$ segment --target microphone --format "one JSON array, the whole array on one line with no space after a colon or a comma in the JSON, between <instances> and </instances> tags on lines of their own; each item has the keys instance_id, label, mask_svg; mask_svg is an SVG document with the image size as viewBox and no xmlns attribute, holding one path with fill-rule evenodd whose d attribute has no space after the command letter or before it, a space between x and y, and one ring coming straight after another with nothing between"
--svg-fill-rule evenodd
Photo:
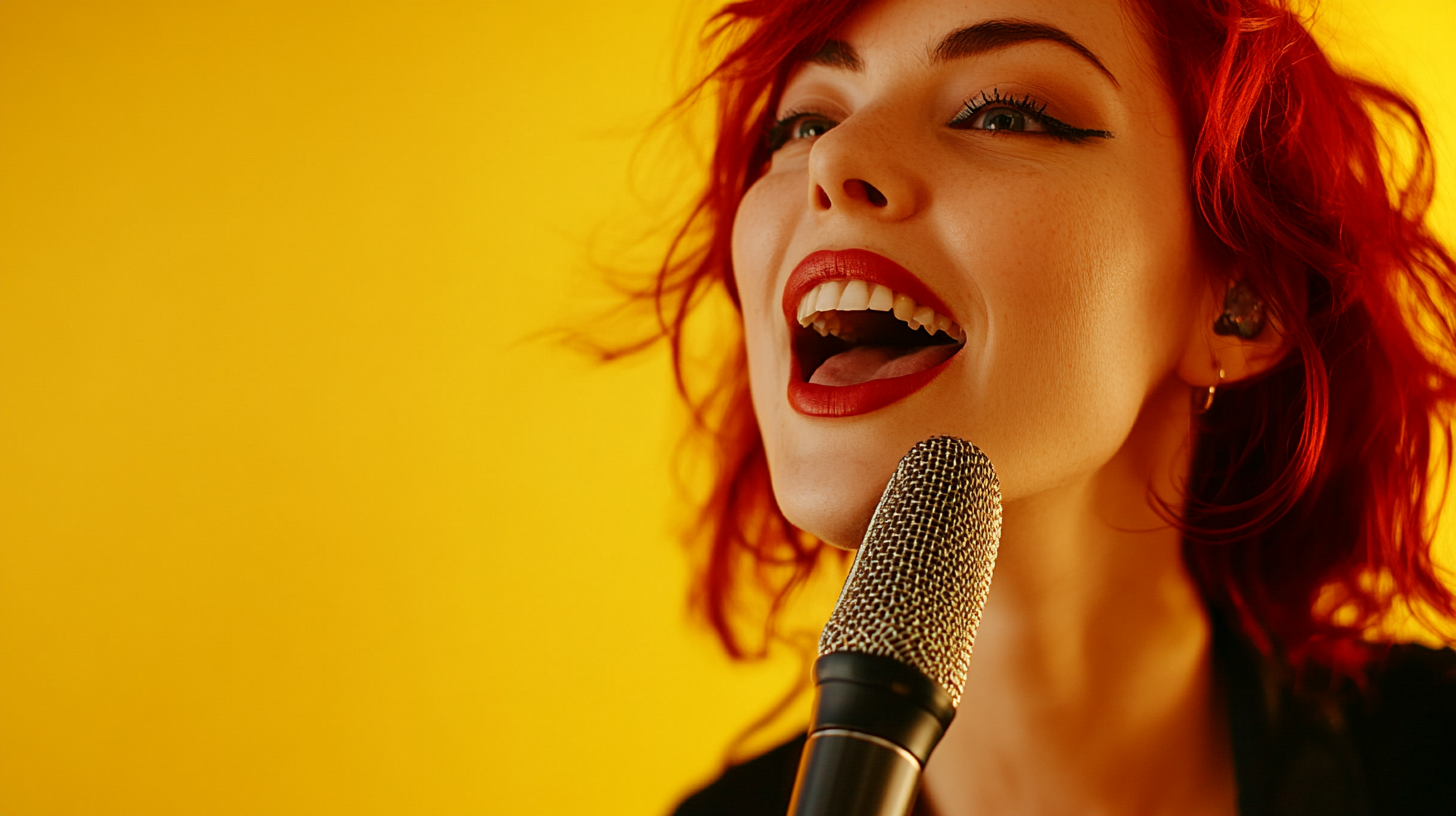
<instances>
[{"instance_id":1,"label":"microphone","mask_svg":"<svg viewBox=\"0 0 1456 816\"><path fill-rule=\"evenodd\" d=\"M938 436L918 443L901 459L880 500L819 643L815 666L816 698L809 736L802 756L789 809L790 816L906 816L913 805L923 767L952 720L965 685L975 634L989 589L1001 531L1000 485L989 459L977 446L956 437Z\"/></svg>"}]
</instances>

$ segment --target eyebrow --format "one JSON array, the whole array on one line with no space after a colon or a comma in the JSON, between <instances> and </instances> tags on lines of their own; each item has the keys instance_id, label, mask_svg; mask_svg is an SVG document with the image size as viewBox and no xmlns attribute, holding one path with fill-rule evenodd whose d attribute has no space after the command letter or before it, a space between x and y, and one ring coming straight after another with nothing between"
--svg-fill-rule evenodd
<instances>
[{"instance_id":1,"label":"eyebrow","mask_svg":"<svg viewBox=\"0 0 1456 816\"><path fill-rule=\"evenodd\" d=\"M938 63L978 55L1026 42L1047 41L1062 45L1074 51L1089 61L1120 90L1120 83L1093 52L1065 31L1052 25L1018 20L989 20L959 29L945 36L931 51L931 62ZM850 43L832 39L825 42L807 61L857 72L863 71L864 63Z\"/></svg>"},{"instance_id":2,"label":"eyebrow","mask_svg":"<svg viewBox=\"0 0 1456 816\"><path fill-rule=\"evenodd\" d=\"M807 61L833 67L841 68L856 72L861 72L864 66L853 47L846 42L838 40L830 39L823 44Z\"/></svg>"}]
</instances>

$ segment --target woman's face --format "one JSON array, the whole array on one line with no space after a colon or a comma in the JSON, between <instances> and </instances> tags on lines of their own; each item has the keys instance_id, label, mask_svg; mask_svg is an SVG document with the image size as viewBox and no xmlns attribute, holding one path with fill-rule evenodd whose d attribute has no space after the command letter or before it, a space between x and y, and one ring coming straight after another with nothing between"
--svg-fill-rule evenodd
<instances>
[{"instance_id":1,"label":"woman's face","mask_svg":"<svg viewBox=\"0 0 1456 816\"><path fill-rule=\"evenodd\" d=\"M824 50L793 73L779 106L781 148L739 206L733 236L734 267L744 312L752 390L777 497L791 522L836 544L855 547L893 466L915 442L937 433L958 435L979 445L997 466L1007 503L1085 481L1126 448L1150 395L1169 392L1199 333L1208 278L1196 244L1177 110L1134 18L1115 0L884 0L860 11Z\"/></svg>"}]
</instances>

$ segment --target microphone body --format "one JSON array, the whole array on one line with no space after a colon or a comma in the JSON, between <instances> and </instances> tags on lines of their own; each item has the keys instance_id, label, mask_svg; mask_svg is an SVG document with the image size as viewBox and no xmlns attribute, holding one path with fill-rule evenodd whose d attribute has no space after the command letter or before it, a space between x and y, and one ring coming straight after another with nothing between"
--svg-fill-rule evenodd
<instances>
[{"instance_id":1,"label":"microphone body","mask_svg":"<svg viewBox=\"0 0 1456 816\"><path fill-rule=\"evenodd\" d=\"M790 813L799 816L902 816L911 809L922 768L956 712L948 694L920 671L891 658L855 652L835 652L819 658L815 666L817 693L810 735L801 760Z\"/></svg>"},{"instance_id":2,"label":"microphone body","mask_svg":"<svg viewBox=\"0 0 1456 816\"><path fill-rule=\"evenodd\" d=\"M807 742L796 781L796 791L789 813L820 816L902 816L910 811L918 788L921 766L894 743L874 739L860 732L844 730L827 730L813 733Z\"/></svg>"},{"instance_id":3,"label":"microphone body","mask_svg":"<svg viewBox=\"0 0 1456 816\"><path fill-rule=\"evenodd\" d=\"M816 700L809 736L799 765L789 816L906 816L913 805L923 768L954 716L965 681L976 629L987 596L1000 534L1000 486L988 458L973 444L953 437L936 437L917 444L901 461L885 490L821 639L815 668Z\"/></svg>"}]
</instances>

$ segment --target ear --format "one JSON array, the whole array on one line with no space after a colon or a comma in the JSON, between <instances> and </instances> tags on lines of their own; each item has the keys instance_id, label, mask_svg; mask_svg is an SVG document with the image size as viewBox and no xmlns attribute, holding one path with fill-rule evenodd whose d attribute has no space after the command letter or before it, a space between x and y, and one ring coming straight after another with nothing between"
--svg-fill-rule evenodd
<instances>
[{"instance_id":1,"label":"ear","mask_svg":"<svg viewBox=\"0 0 1456 816\"><path fill-rule=\"evenodd\" d=\"M1264 311L1264 328L1255 338L1246 339L1236 334L1221 334L1215 331L1216 324L1225 311L1225 296L1233 279L1212 274L1203 290L1197 313L1199 317L1190 328L1187 345L1178 370L1179 377L1190 386L1199 387L1237 382L1257 376L1271 369L1290 351L1291 345L1284 327L1266 307ZM1219 378L1219 369L1223 370L1223 378Z\"/></svg>"}]
</instances>

